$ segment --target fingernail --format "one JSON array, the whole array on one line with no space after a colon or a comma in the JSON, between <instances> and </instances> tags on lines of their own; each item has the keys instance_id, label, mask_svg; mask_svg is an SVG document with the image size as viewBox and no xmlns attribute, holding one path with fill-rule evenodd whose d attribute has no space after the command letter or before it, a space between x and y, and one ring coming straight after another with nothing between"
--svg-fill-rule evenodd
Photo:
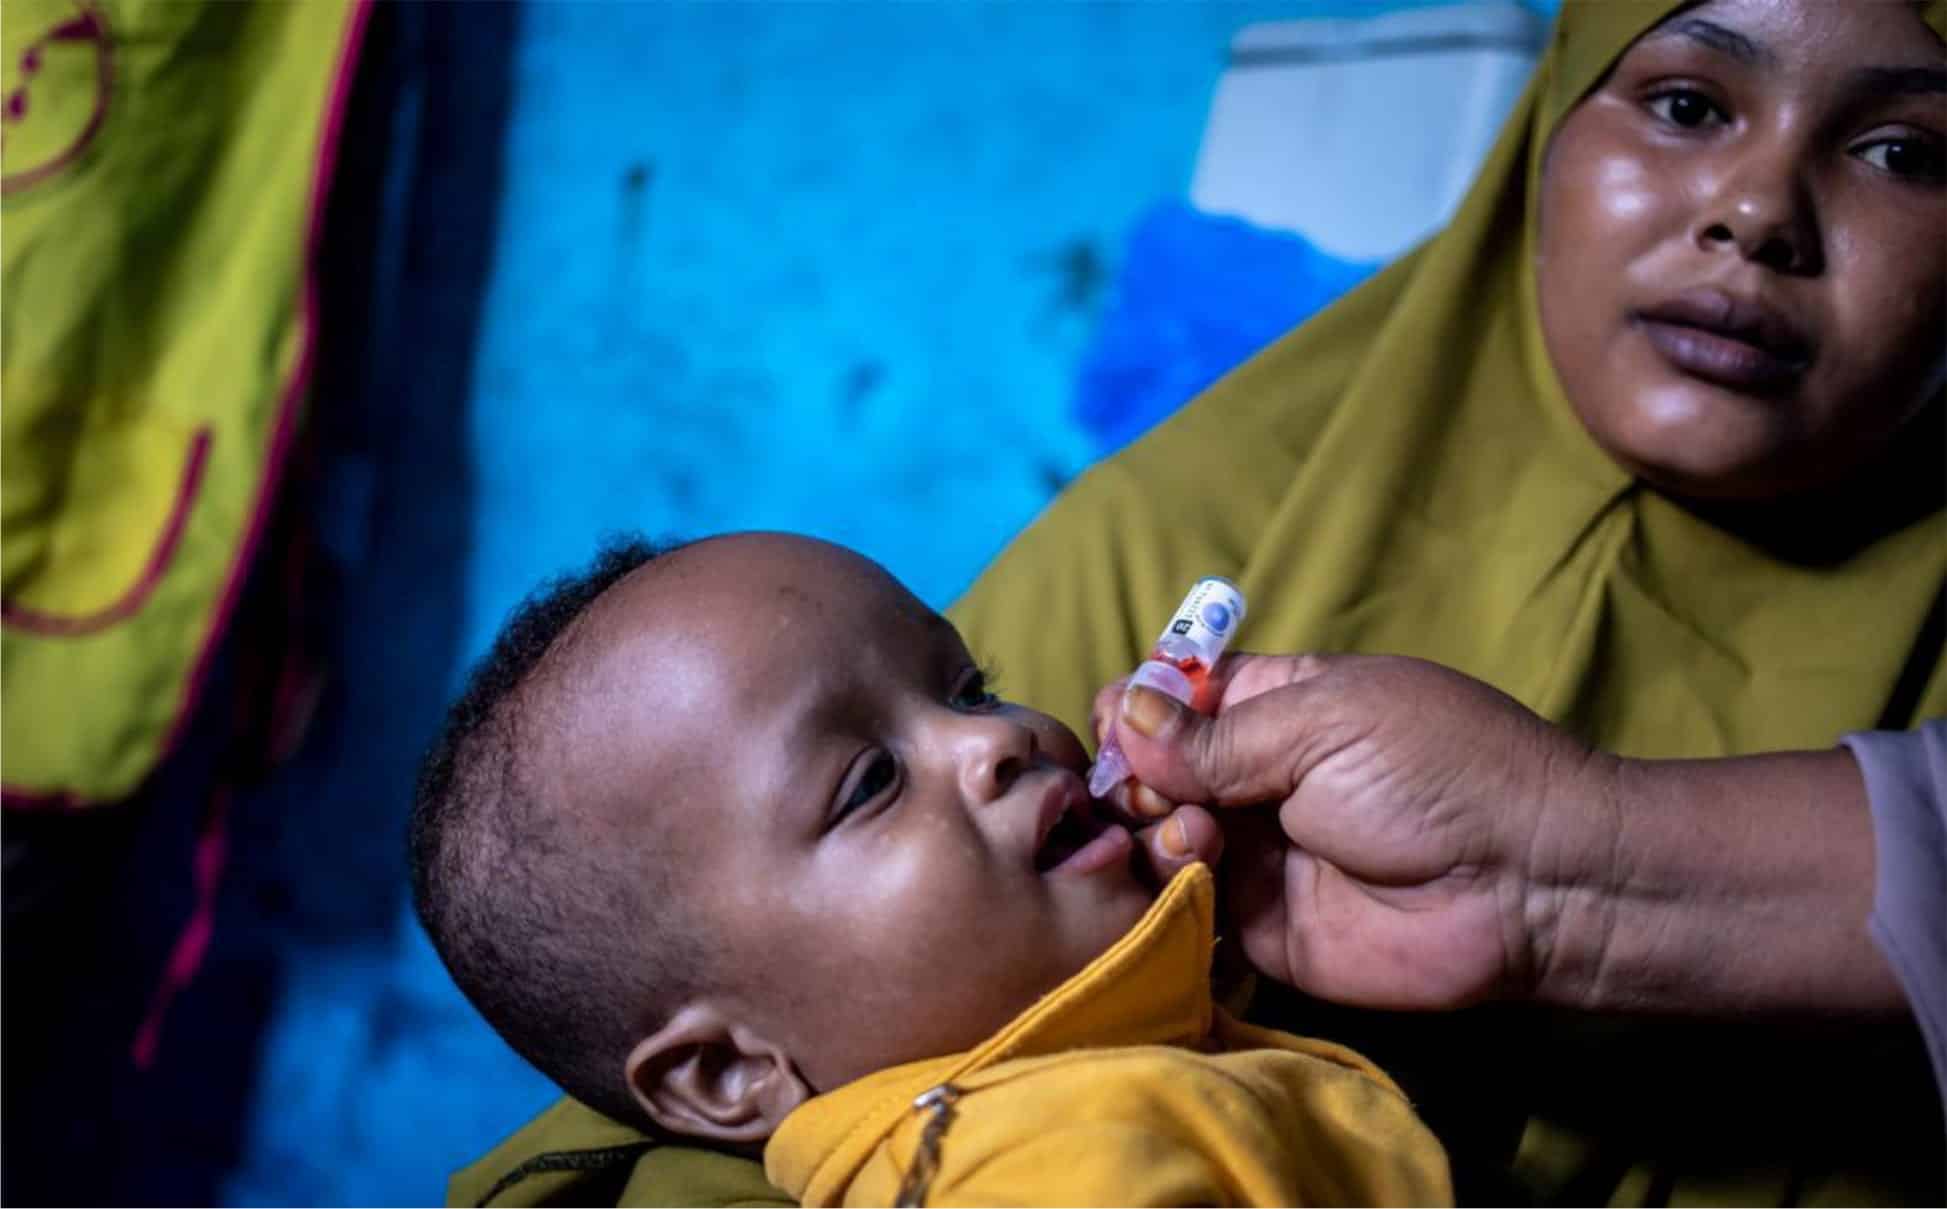
<instances>
[{"instance_id":1,"label":"fingernail","mask_svg":"<svg viewBox=\"0 0 1947 1209\"><path fill-rule=\"evenodd\" d=\"M1173 857L1182 857L1190 854L1191 846L1184 821L1180 816L1165 823L1161 837L1161 843L1166 852Z\"/></svg>"},{"instance_id":2,"label":"fingernail","mask_svg":"<svg viewBox=\"0 0 1947 1209\"><path fill-rule=\"evenodd\" d=\"M1173 809L1173 804L1158 793L1146 786L1131 781L1127 783L1131 786L1128 800L1130 809L1139 816L1152 819L1162 818Z\"/></svg>"},{"instance_id":3,"label":"fingernail","mask_svg":"<svg viewBox=\"0 0 1947 1209\"><path fill-rule=\"evenodd\" d=\"M1173 720L1179 707L1174 700L1158 692L1144 687L1132 685L1123 695L1120 712L1122 720L1143 736L1154 737Z\"/></svg>"}]
</instances>

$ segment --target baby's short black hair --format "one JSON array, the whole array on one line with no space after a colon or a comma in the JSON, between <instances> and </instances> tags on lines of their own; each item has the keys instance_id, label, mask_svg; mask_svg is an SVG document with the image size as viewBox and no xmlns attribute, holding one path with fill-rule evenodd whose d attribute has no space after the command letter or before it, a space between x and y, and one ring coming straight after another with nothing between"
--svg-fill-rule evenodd
<instances>
[{"instance_id":1,"label":"baby's short black hair","mask_svg":"<svg viewBox=\"0 0 1947 1209\"><path fill-rule=\"evenodd\" d=\"M577 1099L617 1120L642 1125L645 1119L625 1084L623 1061L645 1024L655 1024L695 990L708 946L667 886L660 886L649 836L638 846L596 842L566 804L553 800L552 777L532 767L532 750L550 711L536 709L535 695L569 690L545 674L550 655L573 641L575 624L604 592L627 575L679 547L630 537L610 541L587 570L545 583L518 606L456 700L420 772L409 827L409 864L415 910L457 985L512 1048Z\"/></svg>"}]
</instances>

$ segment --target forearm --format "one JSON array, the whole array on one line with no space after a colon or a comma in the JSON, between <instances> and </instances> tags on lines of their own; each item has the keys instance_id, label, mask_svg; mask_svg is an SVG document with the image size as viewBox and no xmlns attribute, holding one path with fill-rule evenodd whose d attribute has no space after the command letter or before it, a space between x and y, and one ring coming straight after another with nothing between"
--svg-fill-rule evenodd
<instances>
[{"instance_id":1,"label":"forearm","mask_svg":"<svg viewBox=\"0 0 1947 1209\"><path fill-rule=\"evenodd\" d=\"M1530 861L1537 875L1529 922L1539 937L1536 992L1541 999L1601 1010L1707 1014L1900 1011L1906 1002L1894 975L1867 934L1875 871L1872 827L1862 775L1849 752L1835 750L1698 761L1593 760L1581 802L1553 804L1538 830Z\"/></svg>"}]
</instances>

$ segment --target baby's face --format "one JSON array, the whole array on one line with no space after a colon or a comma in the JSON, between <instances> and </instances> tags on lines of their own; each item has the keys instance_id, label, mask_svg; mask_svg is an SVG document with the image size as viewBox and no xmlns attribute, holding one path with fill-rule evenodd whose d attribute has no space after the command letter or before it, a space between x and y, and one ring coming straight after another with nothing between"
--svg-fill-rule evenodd
<instances>
[{"instance_id":1,"label":"baby's face","mask_svg":"<svg viewBox=\"0 0 1947 1209\"><path fill-rule=\"evenodd\" d=\"M617 585L589 614L602 650L594 688L606 721L610 799L625 814L613 833L627 843L630 810L657 812L656 827L676 836L679 888L728 949L738 1013L784 1045L819 1091L882 1067L970 1047L1107 948L1138 919L1152 896L1132 873L1132 837L1121 828L1086 825L1085 751L1056 719L994 697L956 631L872 562L834 546L788 535L746 534L697 543Z\"/></svg>"}]
</instances>

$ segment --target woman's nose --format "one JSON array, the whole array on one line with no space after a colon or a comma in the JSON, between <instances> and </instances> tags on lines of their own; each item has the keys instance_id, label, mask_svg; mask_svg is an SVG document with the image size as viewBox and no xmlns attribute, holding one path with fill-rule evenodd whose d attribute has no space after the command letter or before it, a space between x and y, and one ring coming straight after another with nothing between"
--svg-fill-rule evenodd
<instances>
[{"instance_id":1,"label":"woman's nose","mask_svg":"<svg viewBox=\"0 0 1947 1209\"><path fill-rule=\"evenodd\" d=\"M963 793L970 802L983 804L1003 796L1035 760L1037 741L1034 731L1003 713L961 715L957 720L954 747Z\"/></svg>"},{"instance_id":2,"label":"woman's nose","mask_svg":"<svg viewBox=\"0 0 1947 1209\"><path fill-rule=\"evenodd\" d=\"M1816 275L1824 267L1815 206L1799 170L1796 151L1787 146L1758 146L1750 148L1725 171L1701 210L1697 233L1698 245L1706 251L1727 251L1779 273L1802 276Z\"/></svg>"}]
</instances>

